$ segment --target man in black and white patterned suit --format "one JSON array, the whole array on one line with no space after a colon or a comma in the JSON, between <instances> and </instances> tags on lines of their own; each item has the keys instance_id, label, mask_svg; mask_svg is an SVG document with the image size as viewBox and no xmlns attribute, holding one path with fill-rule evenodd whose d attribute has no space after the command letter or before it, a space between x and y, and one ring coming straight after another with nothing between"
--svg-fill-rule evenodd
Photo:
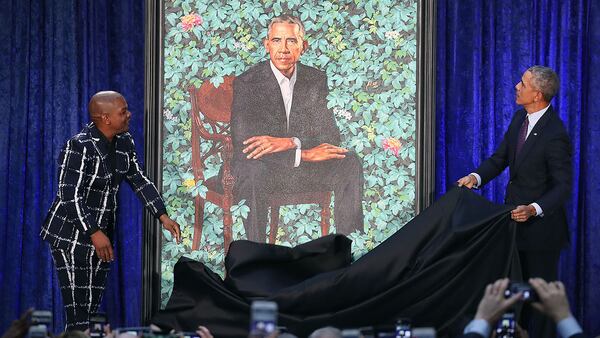
<instances>
[{"instance_id":1,"label":"man in black and white patterned suit","mask_svg":"<svg viewBox=\"0 0 600 338\"><path fill-rule=\"evenodd\" d=\"M53 258L57 270L66 316L66 330L84 330L88 328L90 315L96 311L100 303L110 265L114 258L112 244L117 208L117 193L122 180L126 180L143 203L172 235L176 241L180 240L180 226L167 215L165 206L155 186L144 174L138 161L132 137L127 131L131 114L124 96L114 91L104 91L94 95L89 104L90 123L78 134L68 140L59 157L58 188L57 194L40 232L41 237L50 244Z\"/></svg>"}]
</instances>

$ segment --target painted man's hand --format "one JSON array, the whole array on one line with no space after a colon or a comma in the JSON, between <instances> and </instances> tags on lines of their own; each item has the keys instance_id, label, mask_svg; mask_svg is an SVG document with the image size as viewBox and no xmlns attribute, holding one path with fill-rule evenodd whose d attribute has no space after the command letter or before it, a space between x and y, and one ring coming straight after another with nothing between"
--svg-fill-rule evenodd
<instances>
[{"instance_id":1,"label":"painted man's hand","mask_svg":"<svg viewBox=\"0 0 600 338\"><path fill-rule=\"evenodd\" d=\"M476 177L473 175L469 174L469 175L463 177L457 181L457 183L459 187L464 186L469 189L473 188L478 182L477 181Z\"/></svg>"},{"instance_id":2,"label":"painted man's hand","mask_svg":"<svg viewBox=\"0 0 600 338\"><path fill-rule=\"evenodd\" d=\"M531 217L535 216L536 214L536 210L534 206L530 205L520 205L515 208L515 209L511 211L511 218L517 222L525 222Z\"/></svg>"},{"instance_id":3,"label":"painted man's hand","mask_svg":"<svg viewBox=\"0 0 600 338\"><path fill-rule=\"evenodd\" d=\"M94 247L95 247L96 253L101 260L105 262L110 262L114 260L113 250L112 245L109 239L102 230L98 230L91 235L91 240Z\"/></svg>"},{"instance_id":4,"label":"painted man's hand","mask_svg":"<svg viewBox=\"0 0 600 338\"><path fill-rule=\"evenodd\" d=\"M311 149L306 150L302 150L301 160L304 162L319 162L334 159L343 159L348 151L347 149L332 145L331 144L323 143L318 146Z\"/></svg>"},{"instance_id":5,"label":"painted man's hand","mask_svg":"<svg viewBox=\"0 0 600 338\"><path fill-rule=\"evenodd\" d=\"M181 235L180 228L179 224L177 223L167 216L167 214L162 214L159 219L165 229L170 232L176 242L179 243L181 239Z\"/></svg>"},{"instance_id":6,"label":"painted man's hand","mask_svg":"<svg viewBox=\"0 0 600 338\"><path fill-rule=\"evenodd\" d=\"M293 138L281 138L269 136L263 135L265 136L256 136L249 138L243 142L245 146L242 153L248 154L247 157L249 159L257 159L265 155L269 154L288 150L297 148L296 147L292 139Z\"/></svg>"}]
</instances>

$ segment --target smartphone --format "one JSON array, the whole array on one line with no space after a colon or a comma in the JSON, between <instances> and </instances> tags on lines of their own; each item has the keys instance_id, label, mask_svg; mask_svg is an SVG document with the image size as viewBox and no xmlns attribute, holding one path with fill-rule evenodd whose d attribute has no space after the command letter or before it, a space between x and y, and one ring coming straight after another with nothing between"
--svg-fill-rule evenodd
<instances>
[{"instance_id":1,"label":"smartphone","mask_svg":"<svg viewBox=\"0 0 600 338\"><path fill-rule=\"evenodd\" d=\"M200 338L200 335L198 333L194 332L180 332L179 334L183 336L183 338Z\"/></svg>"},{"instance_id":2,"label":"smartphone","mask_svg":"<svg viewBox=\"0 0 600 338\"><path fill-rule=\"evenodd\" d=\"M498 322L496 326L496 338L514 338L516 330L515 315L511 312L506 312Z\"/></svg>"},{"instance_id":3,"label":"smartphone","mask_svg":"<svg viewBox=\"0 0 600 338\"><path fill-rule=\"evenodd\" d=\"M30 338L44 338L49 336L50 329L52 321L52 314L50 311L36 310L31 313L31 324L29 328L27 336Z\"/></svg>"},{"instance_id":4,"label":"smartphone","mask_svg":"<svg viewBox=\"0 0 600 338\"><path fill-rule=\"evenodd\" d=\"M361 334L360 330L356 329L345 329L341 331L341 334L342 338L363 338L362 334Z\"/></svg>"},{"instance_id":5,"label":"smartphone","mask_svg":"<svg viewBox=\"0 0 600 338\"><path fill-rule=\"evenodd\" d=\"M397 320L396 325L396 333L395 337L397 338L410 337L412 336L412 330L411 323L410 319L405 318L401 318Z\"/></svg>"},{"instance_id":6,"label":"smartphone","mask_svg":"<svg viewBox=\"0 0 600 338\"><path fill-rule=\"evenodd\" d=\"M264 301L261 300L257 301L253 301L251 305L250 337L266 337L274 333L277 327L277 319L278 307L276 303L271 301Z\"/></svg>"},{"instance_id":7,"label":"smartphone","mask_svg":"<svg viewBox=\"0 0 600 338\"><path fill-rule=\"evenodd\" d=\"M506 298L510 298L513 294L522 293L522 300L525 302L535 302L540 301L535 291L531 285L527 283L517 282L511 282L506 290L504 294Z\"/></svg>"},{"instance_id":8,"label":"smartphone","mask_svg":"<svg viewBox=\"0 0 600 338\"><path fill-rule=\"evenodd\" d=\"M395 325L379 325L375 327L376 331L376 337L379 338L395 338L396 336L396 330Z\"/></svg>"},{"instance_id":9,"label":"smartphone","mask_svg":"<svg viewBox=\"0 0 600 338\"><path fill-rule=\"evenodd\" d=\"M105 338L105 327L107 324L107 318L105 313L95 313L90 316L89 326L90 334L89 334L91 338Z\"/></svg>"},{"instance_id":10,"label":"smartphone","mask_svg":"<svg viewBox=\"0 0 600 338\"><path fill-rule=\"evenodd\" d=\"M420 327L416 328L412 328L412 337L415 338L436 338L436 332L435 328L429 327Z\"/></svg>"}]
</instances>

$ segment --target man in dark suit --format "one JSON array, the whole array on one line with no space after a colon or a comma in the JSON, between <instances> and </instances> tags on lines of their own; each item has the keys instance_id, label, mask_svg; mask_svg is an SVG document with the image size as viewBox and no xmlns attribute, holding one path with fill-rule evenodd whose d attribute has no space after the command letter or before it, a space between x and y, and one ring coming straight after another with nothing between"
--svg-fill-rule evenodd
<instances>
[{"instance_id":1,"label":"man in dark suit","mask_svg":"<svg viewBox=\"0 0 600 338\"><path fill-rule=\"evenodd\" d=\"M232 112L232 137L234 146L233 173L236 180L233 192L237 199L245 199L251 211L244 223L248 240L265 241L268 208L267 197L271 192L302 192L329 189L334 190L334 205L335 223L338 233L349 233L363 230L362 196L363 182L362 163L356 155L339 146L340 134L332 113L327 107L327 76L321 71L298 62L308 45L304 38L304 27L296 17L284 15L275 18L270 22L264 45L270 56L270 60L259 63L235 79Z\"/></svg>"},{"instance_id":2,"label":"man in dark suit","mask_svg":"<svg viewBox=\"0 0 600 338\"><path fill-rule=\"evenodd\" d=\"M539 298L539 302L532 303L532 306L542 313L550 317L553 321L561 337L566 338L584 338L585 334L571 312L564 285L559 281L549 283L540 278L533 278L528 281ZM522 299L522 293L512 295L510 298L506 298L504 293L509 284L509 279L500 279L493 283L488 285L480 302L474 319L467 325L461 338L485 338L489 337L494 325L498 322L504 313L513 307L516 303ZM516 327L516 337L523 337L523 331L518 327ZM532 336L530 337L551 337L549 336Z\"/></svg>"},{"instance_id":3,"label":"man in dark suit","mask_svg":"<svg viewBox=\"0 0 600 338\"><path fill-rule=\"evenodd\" d=\"M100 303L110 265L114 258L111 241L113 236L117 207L117 193L122 180L126 180L143 203L173 236L178 242L180 238L179 225L168 217L162 198L153 183L146 178L138 161L132 137L127 131L131 115L124 97L117 92L107 91L95 94L89 104L90 123L78 134L68 140L59 157L58 188L57 194L40 232L41 237L50 244L53 258L57 270L66 317L66 330L83 330L88 329L90 315L96 311Z\"/></svg>"},{"instance_id":4,"label":"man in dark suit","mask_svg":"<svg viewBox=\"0 0 600 338\"><path fill-rule=\"evenodd\" d=\"M497 176L508 166L510 171L510 180L506 188L505 203L514 205L515 209L511 211L511 218L518 223L516 238L524 281L535 276L550 280L556 280L558 263L561 249L569 243L568 227L564 205L570 195L572 178L571 157L572 152L569 137L559 116L550 104L551 99L556 95L559 87L558 75L548 67L534 66L526 70L516 87L516 103L524 107L516 112L500 145L493 155L482 163L474 172L460 179L457 185L470 188L482 186ZM534 319L536 329L526 324L532 309L524 308L523 322L527 328L535 333L543 326L552 331L552 326ZM550 336L552 333L544 334L539 335Z\"/></svg>"}]
</instances>

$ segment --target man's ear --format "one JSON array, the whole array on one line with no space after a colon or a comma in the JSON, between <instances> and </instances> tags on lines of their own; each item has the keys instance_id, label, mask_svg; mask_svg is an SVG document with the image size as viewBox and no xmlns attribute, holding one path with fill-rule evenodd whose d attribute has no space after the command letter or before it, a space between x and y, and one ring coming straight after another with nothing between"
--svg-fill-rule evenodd
<instances>
[{"instance_id":1,"label":"man's ear","mask_svg":"<svg viewBox=\"0 0 600 338\"><path fill-rule=\"evenodd\" d=\"M302 54L303 54L307 51L309 46L308 41L304 40L303 41L303 47Z\"/></svg>"},{"instance_id":2,"label":"man's ear","mask_svg":"<svg viewBox=\"0 0 600 338\"><path fill-rule=\"evenodd\" d=\"M109 118L108 114L104 114L104 112L101 116L102 123L108 125L112 124L111 123L111 122Z\"/></svg>"}]
</instances>

